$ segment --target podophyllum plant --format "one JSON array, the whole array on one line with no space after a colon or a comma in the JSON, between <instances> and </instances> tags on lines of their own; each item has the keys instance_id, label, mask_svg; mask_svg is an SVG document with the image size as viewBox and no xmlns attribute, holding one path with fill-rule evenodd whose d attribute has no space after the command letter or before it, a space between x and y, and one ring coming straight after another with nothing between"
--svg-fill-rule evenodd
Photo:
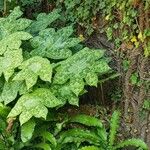
<instances>
[{"instance_id":1,"label":"podophyllum plant","mask_svg":"<svg viewBox=\"0 0 150 150\"><path fill-rule=\"evenodd\" d=\"M108 137L103 125L98 119L83 115L77 116L71 119L63 119L63 123L58 123L57 109L63 106L67 103L78 106L79 100L79 96L85 92L85 85L97 86L98 81L102 76L110 71L107 60L104 56L104 51L100 50L92 50L86 47L82 49L79 47L80 39L71 37L73 30L71 26L56 30L54 28L50 28L50 24L60 17L57 10L56 10L49 14L42 13L38 15L37 19L33 21L21 17L22 13L18 7L16 7L7 18L0 18L0 82L0 90L1 94L0 101L0 119L1 123L0 132L0 149L6 150L35 149L41 148L45 150L74 149L78 149L82 146L87 145L93 145L93 146L81 148L82 150L85 149L118 149L125 146L130 145L147 149L146 145L142 141L134 139L128 140L115 145L114 140L118 126L118 121L119 117L118 112L113 113L110 132ZM69 129L70 128L64 130L64 126L71 123L77 123L82 124L86 127L81 128ZM91 128L86 128L87 125ZM7 126L6 119L8 123Z\"/></svg>"},{"instance_id":2,"label":"podophyllum plant","mask_svg":"<svg viewBox=\"0 0 150 150\"><path fill-rule=\"evenodd\" d=\"M100 77L110 71L107 60L104 56L104 50L97 50L86 48L81 49L79 45L81 41L77 38L72 38L73 29L71 26L65 27L57 30L50 27L50 24L60 17L57 10L56 10L49 14L42 13L38 15L36 20L32 20L21 18L22 14L19 7L16 7L7 18L0 18L0 78L1 82L0 86L1 92L1 96L0 101L3 106L9 106L10 111L7 117L9 125L15 119L17 123L18 116L19 118L21 128L30 121L34 120L36 118L47 119L47 115L52 108L57 109L68 103L72 105L78 105L79 101L79 96L85 92L84 85L96 86Z\"/></svg>"}]
</instances>

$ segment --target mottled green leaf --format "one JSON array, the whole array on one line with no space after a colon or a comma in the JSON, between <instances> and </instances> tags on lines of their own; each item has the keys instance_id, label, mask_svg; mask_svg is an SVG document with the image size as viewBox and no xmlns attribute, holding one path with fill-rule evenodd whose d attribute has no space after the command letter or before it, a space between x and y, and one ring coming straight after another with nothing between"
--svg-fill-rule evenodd
<instances>
[{"instance_id":1,"label":"mottled green leaf","mask_svg":"<svg viewBox=\"0 0 150 150\"><path fill-rule=\"evenodd\" d=\"M1 96L1 100L0 101L4 101L5 105L6 105L13 101L17 96L18 92L22 94L24 94L27 90L24 82L22 81L8 81L10 82L5 82Z\"/></svg>"},{"instance_id":2,"label":"mottled green leaf","mask_svg":"<svg viewBox=\"0 0 150 150\"><path fill-rule=\"evenodd\" d=\"M12 109L8 116L9 118L18 116L20 114L19 120L20 120L21 125L28 121L32 116L35 116L37 118L42 118L46 119L46 118L48 111L46 107L47 107L51 108L56 107L62 104L62 101L61 101L54 96L49 89L42 88L38 88L40 89L37 89L31 93L26 94L22 96L21 97L16 104Z\"/></svg>"},{"instance_id":3,"label":"mottled green leaf","mask_svg":"<svg viewBox=\"0 0 150 150\"><path fill-rule=\"evenodd\" d=\"M1 18L0 21L0 29L4 29L2 30L3 34L3 35L8 35L17 31L22 31L26 29L31 23L31 20L23 18L19 18L21 17L23 13L21 11L19 7L15 7L13 11L11 13L7 18ZM6 36L2 36L4 37Z\"/></svg>"},{"instance_id":4,"label":"mottled green leaf","mask_svg":"<svg viewBox=\"0 0 150 150\"><path fill-rule=\"evenodd\" d=\"M32 33L36 33L44 29L46 29L46 27L47 27L54 21L59 18L60 14L59 16L58 10L54 10L54 11L48 14L44 13L42 13L37 16L37 20L32 23L31 25L28 29L28 31Z\"/></svg>"},{"instance_id":5,"label":"mottled green leaf","mask_svg":"<svg viewBox=\"0 0 150 150\"><path fill-rule=\"evenodd\" d=\"M54 85L56 86L53 85L51 89L51 90L58 99L62 100L63 104L65 104L68 100L69 104L78 106L79 100L78 96L77 96L71 91L70 87L66 84L67 85Z\"/></svg>"},{"instance_id":6,"label":"mottled green leaf","mask_svg":"<svg viewBox=\"0 0 150 150\"><path fill-rule=\"evenodd\" d=\"M14 71L15 67L16 68L22 63L23 59L22 54L22 50L20 49L13 49L15 50L7 51L4 53L4 57L0 57L0 77L2 74L3 73L6 80L7 82L12 75L13 75Z\"/></svg>"},{"instance_id":7,"label":"mottled green leaf","mask_svg":"<svg viewBox=\"0 0 150 150\"><path fill-rule=\"evenodd\" d=\"M60 29L56 32L53 28L46 29L41 31L38 36L34 37L31 41L32 47L35 49L30 53L33 55L37 55L54 59L63 59L67 58L72 55L70 48L75 46L81 41L77 38L70 38L70 37L73 32L73 30L71 26Z\"/></svg>"},{"instance_id":8,"label":"mottled green leaf","mask_svg":"<svg viewBox=\"0 0 150 150\"><path fill-rule=\"evenodd\" d=\"M84 87L85 84L89 85L93 85L96 86L98 82L98 75L101 75L108 72L110 69L110 68L105 60L101 59L101 56L102 58L104 52L100 50L91 50L87 48L84 48L84 49L75 54L64 61L63 60L57 68L56 66L56 73L54 77L54 83L57 84L63 84L69 81L69 85L71 90L78 96L81 91L83 91ZM84 82L84 78L85 80L87 82Z\"/></svg>"},{"instance_id":9,"label":"mottled green leaf","mask_svg":"<svg viewBox=\"0 0 150 150\"><path fill-rule=\"evenodd\" d=\"M22 125L21 130L21 139L24 143L25 142L29 141L32 137L34 130L36 124L35 123L33 119L29 120L29 121Z\"/></svg>"},{"instance_id":10,"label":"mottled green leaf","mask_svg":"<svg viewBox=\"0 0 150 150\"><path fill-rule=\"evenodd\" d=\"M38 77L39 76L43 81L47 81L51 82L52 72L52 68L48 59L37 56L36 56L34 57L33 57L23 62L21 66L18 68L22 69L14 78L13 80L24 80L26 81L27 89L31 88L32 86L36 84Z\"/></svg>"},{"instance_id":11,"label":"mottled green leaf","mask_svg":"<svg viewBox=\"0 0 150 150\"><path fill-rule=\"evenodd\" d=\"M23 40L27 40L31 38L32 37L29 33L25 32L21 32L23 31L19 32L16 32L8 36L7 36L0 41L0 55L4 54L6 51L16 50L20 48L21 44L22 39Z\"/></svg>"}]
</instances>

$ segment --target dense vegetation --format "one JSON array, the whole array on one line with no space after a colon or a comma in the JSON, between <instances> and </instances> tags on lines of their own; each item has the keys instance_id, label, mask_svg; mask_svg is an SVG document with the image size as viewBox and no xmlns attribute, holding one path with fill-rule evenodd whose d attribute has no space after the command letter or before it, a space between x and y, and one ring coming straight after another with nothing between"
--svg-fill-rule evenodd
<instances>
[{"instance_id":1,"label":"dense vegetation","mask_svg":"<svg viewBox=\"0 0 150 150\"><path fill-rule=\"evenodd\" d=\"M105 0L65 0L61 1L45 0L5 0L0 2L0 85L0 150L41 150L39 149L49 150L117 150L125 148L130 149L134 147L139 150L148 150L150 145L150 97L149 67L150 45L149 41L150 31L150 17L149 0L143 1L138 0L122 1L113 0L109 1ZM90 115L79 110L81 105L89 103L87 97L83 99L83 95L87 95L88 86L100 88L102 97L103 105L99 103L94 104L87 112L91 112L92 108L96 109L96 113ZM93 46L89 48L87 43L96 35L95 42L99 38L102 46ZM111 89L111 94L102 86L108 81L109 84L107 88ZM115 87L110 86L113 84L112 78L116 82ZM107 94L109 100L104 99L104 94ZM106 35L105 38L101 37L97 37L97 34L101 36ZM78 113L73 112L76 108ZM108 40L112 43L110 47Z\"/></svg>"}]
</instances>

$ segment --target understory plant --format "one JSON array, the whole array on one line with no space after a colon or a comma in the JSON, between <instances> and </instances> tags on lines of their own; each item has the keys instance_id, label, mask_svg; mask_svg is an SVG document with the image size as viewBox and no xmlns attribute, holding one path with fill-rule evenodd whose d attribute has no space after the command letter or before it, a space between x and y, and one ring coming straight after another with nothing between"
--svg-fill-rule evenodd
<instances>
[{"instance_id":1,"label":"understory plant","mask_svg":"<svg viewBox=\"0 0 150 150\"><path fill-rule=\"evenodd\" d=\"M96 149L108 149L112 150L119 149L125 146L131 145L145 149L147 149L145 143L137 139L133 139L115 144L115 137L118 127L119 113L115 111L112 117L110 127L110 132L108 133L100 120L89 116L81 115L70 118L59 115L58 112L64 105L68 104L78 106L79 104L79 97L86 92L85 86L97 86L97 83L104 78L104 75L111 73L111 69L108 64L108 60L105 56L103 50L90 49L81 45L81 40L78 38L72 37L73 31L72 25L59 29L51 28L51 23L54 23L60 16L57 9L49 14L42 13L37 16L36 20L31 20L23 18L19 7L16 7L10 14L10 15L4 18L0 18L0 119L1 123L0 130L0 149L5 150L26 150L28 149L61 150ZM81 124L78 126L75 124Z\"/></svg>"},{"instance_id":2,"label":"understory plant","mask_svg":"<svg viewBox=\"0 0 150 150\"><path fill-rule=\"evenodd\" d=\"M8 107L9 111L3 120L5 125L8 122L7 135L11 130L14 134L13 128L17 123L16 129L17 131L15 136L11 137L11 142L6 143L4 136L0 137L2 140L2 145L5 145L8 149L19 145L15 143L16 141L16 136L20 137L17 129L23 126L29 122L31 122L32 127L35 126L34 120L47 120L48 115L53 108L56 111L67 103L73 105L79 106L79 96L86 92L85 86L97 86L99 79L102 79L103 75L112 71L108 65L108 60L104 55L104 51L100 50L90 49L86 47L85 48L80 44L81 39L72 37L73 31L72 25L57 30L49 25L60 17L60 16L57 10L55 10L49 14L42 13L38 15L36 20L31 20L21 17L23 13L21 12L19 7L16 7L10 14L10 15L4 18L0 18L0 82L1 80L0 89L0 100L2 107ZM21 148L13 148L17 150ZM30 128L30 123L29 124L29 130Z\"/></svg>"}]
</instances>

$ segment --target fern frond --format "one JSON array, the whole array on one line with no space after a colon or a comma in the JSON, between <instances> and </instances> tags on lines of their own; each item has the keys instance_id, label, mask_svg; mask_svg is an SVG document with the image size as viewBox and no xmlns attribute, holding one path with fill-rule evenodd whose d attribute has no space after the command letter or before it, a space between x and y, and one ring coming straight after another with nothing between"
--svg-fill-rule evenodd
<instances>
[{"instance_id":1,"label":"fern frond","mask_svg":"<svg viewBox=\"0 0 150 150\"><path fill-rule=\"evenodd\" d=\"M86 146L84 147L83 147L80 149L78 150L102 150L102 149L95 146Z\"/></svg>"},{"instance_id":2,"label":"fern frond","mask_svg":"<svg viewBox=\"0 0 150 150\"><path fill-rule=\"evenodd\" d=\"M139 139L131 138L133 139L129 139L121 142L115 147L115 150L118 149L123 148L129 146L133 146L138 148L142 148L144 150L148 150L148 147L145 142Z\"/></svg>"},{"instance_id":3,"label":"fern frond","mask_svg":"<svg viewBox=\"0 0 150 150\"><path fill-rule=\"evenodd\" d=\"M78 143L85 142L85 141L90 143L91 144L98 145L100 144L99 140L99 136L98 136L93 132L88 130L84 130L79 128L74 128L76 129L71 129L60 134L60 138L58 140L59 145L62 145L67 143L71 143L73 142Z\"/></svg>"},{"instance_id":4,"label":"fern frond","mask_svg":"<svg viewBox=\"0 0 150 150\"><path fill-rule=\"evenodd\" d=\"M74 122L82 124L88 126L90 126L102 128L103 125L102 124L101 120L98 119L94 117L89 116L82 114L80 115L78 115L74 117L70 120L70 122Z\"/></svg>"},{"instance_id":5,"label":"fern frond","mask_svg":"<svg viewBox=\"0 0 150 150\"><path fill-rule=\"evenodd\" d=\"M111 119L110 125L109 140L109 146L113 146L114 145L115 137L117 133L117 129L119 128L119 124L120 112L118 111L114 111L114 112Z\"/></svg>"}]
</instances>

